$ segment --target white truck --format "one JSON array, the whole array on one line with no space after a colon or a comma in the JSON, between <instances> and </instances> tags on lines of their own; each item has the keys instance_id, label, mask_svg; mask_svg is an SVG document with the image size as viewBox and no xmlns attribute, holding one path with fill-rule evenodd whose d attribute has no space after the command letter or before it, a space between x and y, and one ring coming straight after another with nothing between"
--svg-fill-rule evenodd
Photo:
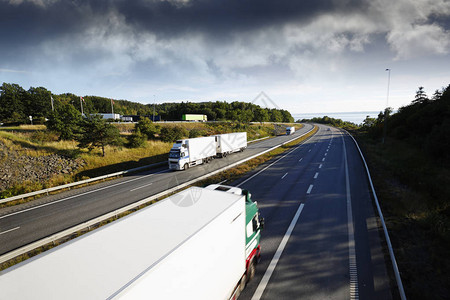
<instances>
[{"instance_id":1,"label":"white truck","mask_svg":"<svg viewBox=\"0 0 450 300\"><path fill-rule=\"evenodd\" d=\"M234 152L243 151L247 146L247 132L239 132L235 133L232 133L215 135L217 157L225 157L229 154Z\"/></svg>"},{"instance_id":2,"label":"white truck","mask_svg":"<svg viewBox=\"0 0 450 300\"><path fill-rule=\"evenodd\" d=\"M165 299L236 299L248 280L254 276L256 263L260 255L260 233L263 223L260 219L257 204L251 200L251 195L248 191L233 187L218 185L212 185L205 188L192 187L130 215L0 272L0 299L7 299Z\"/></svg>"},{"instance_id":3,"label":"white truck","mask_svg":"<svg viewBox=\"0 0 450 300\"><path fill-rule=\"evenodd\" d=\"M188 139L177 140L173 146L169 153L168 161L170 169L175 170L185 170L192 166L209 162L216 156L216 142L214 136L210 136L208 137L203 137Z\"/></svg>"},{"instance_id":4,"label":"white truck","mask_svg":"<svg viewBox=\"0 0 450 300\"><path fill-rule=\"evenodd\" d=\"M294 133L295 131L295 127L287 127L286 130L286 135L290 135Z\"/></svg>"}]
</instances>

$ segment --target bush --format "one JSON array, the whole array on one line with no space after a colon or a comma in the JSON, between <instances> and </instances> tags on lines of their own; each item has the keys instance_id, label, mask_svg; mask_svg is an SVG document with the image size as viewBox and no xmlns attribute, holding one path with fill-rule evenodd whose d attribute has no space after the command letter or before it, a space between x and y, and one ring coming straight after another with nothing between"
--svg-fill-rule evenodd
<instances>
[{"instance_id":1,"label":"bush","mask_svg":"<svg viewBox=\"0 0 450 300\"><path fill-rule=\"evenodd\" d=\"M163 142L173 142L189 135L188 131L184 128L179 126L176 126L172 127L165 127L161 129L160 136Z\"/></svg>"},{"instance_id":2,"label":"bush","mask_svg":"<svg viewBox=\"0 0 450 300\"><path fill-rule=\"evenodd\" d=\"M129 137L128 147L133 148L137 148L144 147L145 145L146 140L147 136L141 133L141 132L138 127L137 130L131 135Z\"/></svg>"},{"instance_id":3,"label":"bush","mask_svg":"<svg viewBox=\"0 0 450 300\"><path fill-rule=\"evenodd\" d=\"M144 117L135 125L135 131L139 130L143 135L147 137L147 139L155 139L157 134L159 134L161 130L160 126L155 124L149 119Z\"/></svg>"},{"instance_id":4,"label":"bush","mask_svg":"<svg viewBox=\"0 0 450 300\"><path fill-rule=\"evenodd\" d=\"M190 130L189 133L189 138L194 138L204 136L208 135L206 134L208 133L204 130L198 129L193 128L195 129Z\"/></svg>"}]
</instances>

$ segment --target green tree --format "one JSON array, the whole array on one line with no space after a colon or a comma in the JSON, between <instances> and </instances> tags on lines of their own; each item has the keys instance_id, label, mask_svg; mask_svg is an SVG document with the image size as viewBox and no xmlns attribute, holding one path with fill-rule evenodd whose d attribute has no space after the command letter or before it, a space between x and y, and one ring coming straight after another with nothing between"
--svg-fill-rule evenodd
<instances>
[{"instance_id":1,"label":"green tree","mask_svg":"<svg viewBox=\"0 0 450 300\"><path fill-rule=\"evenodd\" d=\"M147 137L147 139L155 139L156 135L160 133L161 129L159 125L155 124L148 118L144 117L136 124L135 125L135 131L139 130L141 133Z\"/></svg>"},{"instance_id":2,"label":"green tree","mask_svg":"<svg viewBox=\"0 0 450 300\"><path fill-rule=\"evenodd\" d=\"M24 123L28 117L25 113L25 105L23 100L26 96L27 92L23 88L16 84L3 83L0 89L0 121L5 122Z\"/></svg>"},{"instance_id":3,"label":"green tree","mask_svg":"<svg viewBox=\"0 0 450 300\"><path fill-rule=\"evenodd\" d=\"M184 128L180 126L176 126L172 127L163 127L161 130L161 134L160 134L162 141L167 142L173 142L189 135L188 131Z\"/></svg>"},{"instance_id":4,"label":"green tree","mask_svg":"<svg viewBox=\"0 0 450 300\"><path fill-rule=\"evenodd\" d=\"M49 118L46 124L48 129L56 132L60 134L59 139L62 140L70 140L74 138L75 133L79 131L79 128L82 121L81 113L71 104L65 104L64 106L54 111L49 113Z\"/></svg>"},{"instance_id":5,"label":"green tree","mask_svg":"<svg viewBox=\"0 0 450 300\"><path fill-rule=\"evenodd\" d=\"M120 135L118 128L108 123L99 115L93 115L88 117L82 121L80 129L80 133L76 135L76 140L79 142L78 147L81 148L87 148L90 152L95 148L100 147L102 150L102 156L105 156L105 147L108 145L116 146L120 146L124 144L124 139Z\"/></svg>"},{"instance_id":6,"label":"green tree","mask_svg":"<svg viewBox=\"0 0 450 300\"><path fill-rule=\"evenodd\" d=\"M135 148L144 147L147 139L147 136L141 133L140 129L138 127L133 133L133 134L129 136L129 141L128 146L131 148Z\"/></svg>"}]
</instances>

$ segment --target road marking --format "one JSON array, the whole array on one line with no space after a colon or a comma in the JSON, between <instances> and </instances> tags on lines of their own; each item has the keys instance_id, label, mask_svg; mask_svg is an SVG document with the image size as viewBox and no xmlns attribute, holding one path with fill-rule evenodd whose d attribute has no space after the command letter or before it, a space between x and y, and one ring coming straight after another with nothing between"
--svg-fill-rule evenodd
<instances>
[{"instance_id":1,"label":"road marking","mask_svg":"<svg viewBox=\"0 0 450 300\"><path fill-rule=\"evenodd\" d=\"M155 175L161 173L168 172L171 170L164 170L162 171L142 176L126 181L111 185L101 188L90 191L65 198L51 202L33 207L19 211L9 214L0 217L0 219L2 219L15 215L23 213L29 211L37 209L54 204L68 200L81 196L93 193L99 191L104 190L109 188L127 183L138 180Z\"/></svg>"},{"instance_id":2,"label":"road marking","mask_svg":"<svg viewBox=\"0 0 450 300\"><path fill-rule=\"evenodd\" d=\"M307 194L310 194L313 187L313 185L311 184L308 189L307 192Z\"/></svg>"},{"instance_id":3,"label":"road marking","mask_svg":"<svg viewBox=\"0 0 450 300\"><path fill-rule=\"evenodd\" d=\"M322 160L323 163L325 160L325 156Z\"/></svg>"},{"instance_id":4,"label":"road marking","mask_svg":"<svg viewBox=\"0 0 450 300\"><path fill-rule=\"evenodd\" d=\"M281 179L284 179L288 174L289 173L285 173L282 177Z\"/></svg>"},{"instance_id":5,"label":"road marking","mask_svg":"<svg viewBox=\"0 0 450 300\"><path fill-rule=\"evenodd\" d=\"M303 209L304 205L302 202L299 207L286 232L279 246L268 267L251 300L258 300L261 298L264 291L277 264L295 226Z\"/></svg>"},{"instance_id":6,"label":"road marking","mask_svg":"<svg viewBox=\"0 0 450 300\"><path fill-rule=\"evenodd\" d=\"M318 179L317 178L319 174L320 173L316 172L314 178L314 179Z\"/></svg>"},{"instance_id":7,"label":"road marking","mask_svg":"<svg viewBox=\"0 0 450 300\"><path fill-rule=\"evenodd\" d=\"M323 164L320 164L319 167L319 169L322 168Z\"/></svg>"},{"instance_id":8,"label":"road marking","mask_svg":"<svg viewBox=\"0 0 450 300\"><path fill-rule=\"evenodd\" d=\"M0 232L0 235L5 234L12 231L19 229L21 228L19 226L2 232Z\"/></svg>"},{"instance_id":9,"label":"road marking","mask_svg":"<svg viewBox=\"0 0 450 300\"><path fill-rule=\"evenodd\" d=\"M298 162L301 162L303 159L304 158L300 158Z\"/></svg>"},{"instance_id":10,"label":"road marking","mask_svg":"<svg viewBox=\"0 0 450 300\"><path fill-rule=\"evenodd\" d=\"M324 156L327 156L327 153L325 153Z\"/></svg>"},{"instance_id":11,"label":"road marking","mask_svg":"<svg viewBox=\"0 0 450 300\"><path fill-rule=\"evenodd\" d=\"M237 187L241 187L240 186L258 175L262 172L264 171L276 163L280 160L287 156L289 154L297 149L298 149L299 146L303 144L298 144L296 148L293 149L281 157L264 168L260 170L260 171L248 178L239 184L235 186Z\"/></svg>"},{"instance_id":12,"label":"road marking","mask_svg":"<svg viewBox=\"0 0 450 300\"><path fill-rule=\"evenodd\" d=\"M308 152L311 152L311 150L310 148Z\"/></svg>"},{"instance_id":13,"label":"road marking","mask_svg":"<svg viewBox=\"0 0 450 300\"><path fill-rule=\"evenodd\" d=\"M344 139L342 135L345 168L346 182L346 193L347 203L348 229L349 239L348 243L349 253L349 263L350 285L350 299L355 300L359 300L358 281L355 244L353 221L351 199L351 194L350 187L348 166L347 155Z\"/></svg>"},{"instance_id":14,"label":"road marking","mask_svg":"<svg viewBox=\"0 0 450 300\"><path fill-rule=\"evenodd\" d=\"M154 183L150 183L145 185L129 190L131 191L134 191L151 185Z\"/></svg>"}]
</instances>

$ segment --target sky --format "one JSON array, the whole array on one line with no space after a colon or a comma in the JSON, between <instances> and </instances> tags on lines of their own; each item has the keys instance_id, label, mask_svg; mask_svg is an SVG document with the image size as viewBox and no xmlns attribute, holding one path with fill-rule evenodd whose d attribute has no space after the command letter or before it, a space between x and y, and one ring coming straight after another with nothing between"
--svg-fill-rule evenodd
<instances>
[{"instance_id":1,"label":"sky","mask_svg":"<svg viewBox=\"0 0 450 300\"><path fill-rule=\"evenodd\" d=\"M220 101L239 101L252 102L263 107L287 109L291 114L325 112L381 111L387 106L397 109L412 102L420 85L431 98L434 91L450 85L450 0L276 0L70 0L0 0L0 82L15 83L25 88L43 86L55 94L70 92L80 96L92 95L145 103Z\"/></svg>"}]
</instances>

